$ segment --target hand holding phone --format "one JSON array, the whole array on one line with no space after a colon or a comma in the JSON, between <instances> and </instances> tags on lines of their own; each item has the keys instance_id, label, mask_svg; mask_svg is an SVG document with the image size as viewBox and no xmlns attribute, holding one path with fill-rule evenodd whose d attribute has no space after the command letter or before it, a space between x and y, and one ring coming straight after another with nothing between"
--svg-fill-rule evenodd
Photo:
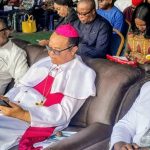
<instances>
[{"instance_id":1,"label":"hand holding phone","mask_svg":"<svg viewBox=\"0 0 150 150\"><path fill-rule=\"evenodd\" d=\"M0 99L0 105L3 106L7 107L11 107L8 102L7 102L4 100Z\"/></svg>"}]
</instances>

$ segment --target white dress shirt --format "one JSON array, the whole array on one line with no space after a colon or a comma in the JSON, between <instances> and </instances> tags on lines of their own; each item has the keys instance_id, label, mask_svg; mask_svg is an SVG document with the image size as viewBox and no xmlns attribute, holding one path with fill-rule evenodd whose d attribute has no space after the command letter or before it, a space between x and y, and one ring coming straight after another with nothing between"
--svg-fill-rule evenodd
<instances>
[{"instance_id":1,"label":"white dress shirt","mask_svg":"<svg viewBox=\"0 0 150 150\"><path fill-rule=\"evenodd\" d=\"M131 5L132 5L132 4L131 0L116 0L114 4L115 6L123 12L125 8L126 8Z\"/></svg>"},{"instance_id":2,"label":"white dress shirt","mask_svg":"<svg viewBox=\"0 0 150 150\"><path fill-rule=\"evenodd\" d=\"M113 145L118 142L121 141L128 143L135 143L140 146L142 145L141 142L141 137L147 132L150 127L150 82L146 82L142 87L139 95L131 108L125 116L114 126L113 131L111 137L110 149L112 149Z\"/></svg>"},{"instance_id":3,"label":"white dress shirt","mask_svg":"<svg viewBox=\"0 0 150 150\"><path fill-rule=\"evenodd\" d=\"M25 51L20 48L16 45L10 41L8 41L4 46L0 47L0 94L4 94L5 90L7 86L14 77L16 83L24 74L25 74L28 69L27 61L26 59L26 55Z\"/></svg>"}]
</instances>

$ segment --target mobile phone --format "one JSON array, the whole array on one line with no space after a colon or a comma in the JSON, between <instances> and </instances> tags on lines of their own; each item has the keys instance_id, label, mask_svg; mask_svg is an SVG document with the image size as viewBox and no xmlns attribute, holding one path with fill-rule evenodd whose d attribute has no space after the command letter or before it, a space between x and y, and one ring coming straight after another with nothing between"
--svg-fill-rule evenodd
<instances>
[{"instance_id":1,"label":"mobile phone","mask_svg":"<svg viewBox=\"0 0 150 150\"><path fill-rule=\"evenodd\" d=\"M12 107L7 103L9 102L3 101L5 100L0 99L0 105L3 106L8 107Z\"/></svg>"}]
</instances>

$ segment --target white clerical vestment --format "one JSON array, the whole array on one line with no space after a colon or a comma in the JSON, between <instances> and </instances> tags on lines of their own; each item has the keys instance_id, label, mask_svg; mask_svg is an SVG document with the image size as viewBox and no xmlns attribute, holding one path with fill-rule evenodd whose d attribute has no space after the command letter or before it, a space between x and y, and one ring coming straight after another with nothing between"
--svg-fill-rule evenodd
<instances>
[{"instance_id":1,"label":"white clerical vestment","mask_svg":"<svg viewBox=\"0 0 150 150\"><path fill-rule=\"evenodd\" d=\"M18 144L21 137L29 126L34 127L56 127L53 133L54 133L67 127L71 119L76 113L85 101L89 96L95 96L95 72L90 68L84 64L79 56L76 56L73 60L61 65L57 65L52 63L49 57L45 58L34 64L16 86L5 95L12 101L23 107L25 109L29 111L31 118L31 123L29 124L23 121L0 114L0 146L1 144L0 150L6 150ZM54 77L53 85L51 89L51 93L62 93L64 95L60 104L55 104L51 106L47 107L40 105L36 105L45 100L44 96L33 88L31 88L35 86L48 76L47 75ZM43 91L44 93L44 86Z\"/></svg>"}]
</instances>

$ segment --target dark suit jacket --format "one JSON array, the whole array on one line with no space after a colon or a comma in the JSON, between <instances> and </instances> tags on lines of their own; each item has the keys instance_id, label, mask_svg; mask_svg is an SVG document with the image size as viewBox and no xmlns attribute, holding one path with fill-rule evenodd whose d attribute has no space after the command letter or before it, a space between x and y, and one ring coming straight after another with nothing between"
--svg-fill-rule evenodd
<instances>
[{"instance_id":1,"label":"dark suit jacket","mask_svg":"<svg viewBox=\"0 0 150 150\"><path fill-rule=\"evenodd\" d=\"M112 28L108 21L102 17L98 15L97 15L95 19L95 20L88 24L83 24L78 20L75 21L73 25L78 31L80 37L79 44L78 54L82 56L85 56L93 58L105 58L106 54L109 53L110 44L112 32Z\"/></svg>"}]
</instances>

